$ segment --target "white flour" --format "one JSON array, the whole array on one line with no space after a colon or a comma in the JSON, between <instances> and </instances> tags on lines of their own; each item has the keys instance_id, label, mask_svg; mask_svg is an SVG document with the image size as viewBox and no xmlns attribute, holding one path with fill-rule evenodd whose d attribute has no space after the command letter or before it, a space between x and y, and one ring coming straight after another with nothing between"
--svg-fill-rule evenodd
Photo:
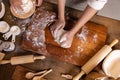
<instances>
[{"instance_id":1,"label":"white flour","mask_svg":"<svg viewBox=\"0 0 120 80\"><path fill-rule=\"evenodd\" d=\"M27 13L28 12L32 9L33 5L32 1L30 0L22 0L22 3L24 4L21 5L23 9L23 12Z\"/></svg>"},{"instance_id":2,"label":"white flour","mask_svg":"<svg viewBox=\"0 0 120 80\"><path fill-rule=\"evenodd\" d=\"M13 10L16 11L16 13L23 14L29 12L33 7L33 2L30 0L22 0L22 5L21 6L23 10L22 11L18 9L17 10Z\"/></svg>"}]
</instances>

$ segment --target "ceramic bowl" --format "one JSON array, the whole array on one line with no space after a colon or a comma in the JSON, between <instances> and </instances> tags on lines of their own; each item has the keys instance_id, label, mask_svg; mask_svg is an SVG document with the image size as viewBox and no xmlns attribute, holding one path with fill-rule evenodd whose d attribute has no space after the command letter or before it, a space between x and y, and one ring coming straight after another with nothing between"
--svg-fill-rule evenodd
<instances>
[{"instance_id":1,"label":"ceramic bowl","mask_svg":"<svg viewBox=\"0 0 120 80\"><path fill-rule=\"evenodd\" d=\"M7 33L5 32L9 31L10 27L8 23L4 21L0 21L0 33Z\"/></svg>"},{"instance_id":2,"label":"ceramic bowl","mask_svg":"<svg viewBox=\"0 0 120 80\"><path fill-rule=\"evenodd\" d=\"M5 43L9 45L9 48L5 49L2 50L6 51L13 51L15 48L15 44L12 42L7 42Z\"/></svg>"},{"instance_id":3,"label":"ceramic bowl","mask_svg":"<svg viewBox=\"0 0 120 80\"><path fill-rule=\"evenodd\" d=\"M29 10L31 11L21 13L16 11L13 6L10 6L11 13L16 17L21 19L25 19L30 17L35 11L35 5L33 1L34 0L31 0L33 4L33 7Z\"/></svg>"},{"instance_id":4,"label":"ceramic bowl","mask_svg":"<svg viewBox=\"0 0 120 80\"><path fill-rule=\"evenodd\" d=\"M110 76L116 79L119 77L120 77L120 50L113 50L104 60L102 65L103 71L104 71L106 75Z\"/></svg>"},{"instance_id":5,"label":"ceramic bowl","mask_svg":"<svg viewBox=\"0 0 120 80\"><path fill-rule=\"evenodd\" d=\"M5 6L3 2L0 3L2 7L2 8L0 12L0 19L4 16L5 12Z\"/></svg>"}]
</instances>

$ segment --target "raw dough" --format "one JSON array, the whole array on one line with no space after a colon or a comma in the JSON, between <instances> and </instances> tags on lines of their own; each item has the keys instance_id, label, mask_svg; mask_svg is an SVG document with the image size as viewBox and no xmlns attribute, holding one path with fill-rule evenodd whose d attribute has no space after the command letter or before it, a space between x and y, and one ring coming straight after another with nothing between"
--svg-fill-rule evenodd
<instances>
[{"instance_id":1,"label":"raw dough","mask_svg":"<svg viewBox=\"0 0 120 80\"><path fill-rule=\"evenodd\" d=\"M61 47L65 48L69 48L72 47L66 44L62 44L60 43L64 41L68 38L65 37L61 39L61 37L68 31L61 29L63 30L58 31L55 36L53 34L53 36L55 40Z\"/></svg>"},{"instance_id":2,"label":"raw dough","mask_svg":"<svg viewBox=\"0 0 120 80\"><path fill-rule=\"evenodd\" d=\"M55 36L53 36L55 40L59 45L60 43L60 39L62 36L66 31L62 29L63 30L58 31Z\"/></svg>"}]
</instances>

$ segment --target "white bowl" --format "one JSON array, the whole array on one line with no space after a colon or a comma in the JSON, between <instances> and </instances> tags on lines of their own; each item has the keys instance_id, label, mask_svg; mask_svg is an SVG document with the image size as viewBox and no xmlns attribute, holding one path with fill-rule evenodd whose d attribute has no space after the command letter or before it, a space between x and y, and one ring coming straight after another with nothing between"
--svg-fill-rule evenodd
<instances>
[{"instance_id":1,"label":"white bowl","mask_svg":"<svg viewBox=\"0 0 120 80\"><path fill-rule=\"evenodd\" d=\"M2 8L0 12L0 19L4 16L5 12L5 4L4 6L3 2L0 3L2 7Z\"/></svg>"},{"instance_id":2,"label":"white bowl","mask_svg":"<svg viewBox=\"0 0 120 80\"><path fill-rule=\"evenodd\" d=\"M23 9L23 11L17 10L12 6L10 6L11 13L16 17L21 19L25 19L30 17L31 16L32 16L35 11L35 7L36 8L33 0L30 0L28 1L33 4L31 6L28 4L21 5ZM28 11L27 9L28 7Z\"/></svg>"},{"instance_id":3,"label":"white bowl","mask_svg":"<svg viewBox=\"0 0 120 80\"><path fill-rule=\"evenodd\" d=\"M5 43L9 45L9 48L5 49L2 50L6 51L13 51L15 48L15 44L12 42L7 42Z\"/></svg>"},{"instance_id":4,"label":"white bowl","mask_svg":"<svg viewBox=\"0 0 120 80\"><path fill-rule=\"evenodd\" d=\"M119 77L120 77L120 50L113 50L105 59L103 62L102 66L103 70L104 71L106 75L113 77L116 79Z\"/></svg>"},{"instance_id":5,"label":"white bowl","mask_svg":"<svg viewBox=\"0 0 120 80\"><path fill-rule=\"evenodd\" d=\"M5 33L9 31L10 27L8 23L4 21L0 21L0 31L1 33Z\"/></svg>"}]
</instances>

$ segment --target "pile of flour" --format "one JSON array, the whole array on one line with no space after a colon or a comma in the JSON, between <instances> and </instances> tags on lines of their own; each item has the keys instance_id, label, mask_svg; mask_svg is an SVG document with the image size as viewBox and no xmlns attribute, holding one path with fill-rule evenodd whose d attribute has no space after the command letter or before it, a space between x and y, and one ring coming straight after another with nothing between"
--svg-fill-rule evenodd
<instances>
[{"instance_id":1,"label":"pile of flour","mask_svg":"<svg viewBox=\"0 0 120 80\"><path fill-rule=\"evenodd\" d=\"M34 6L32 1L30 0L22 0L22 5L21 6L23 10L18 10L20 9L14 10L14 11L19 14L21 14L28 13L33 7Z\"/></svg>"}]
</instances>

